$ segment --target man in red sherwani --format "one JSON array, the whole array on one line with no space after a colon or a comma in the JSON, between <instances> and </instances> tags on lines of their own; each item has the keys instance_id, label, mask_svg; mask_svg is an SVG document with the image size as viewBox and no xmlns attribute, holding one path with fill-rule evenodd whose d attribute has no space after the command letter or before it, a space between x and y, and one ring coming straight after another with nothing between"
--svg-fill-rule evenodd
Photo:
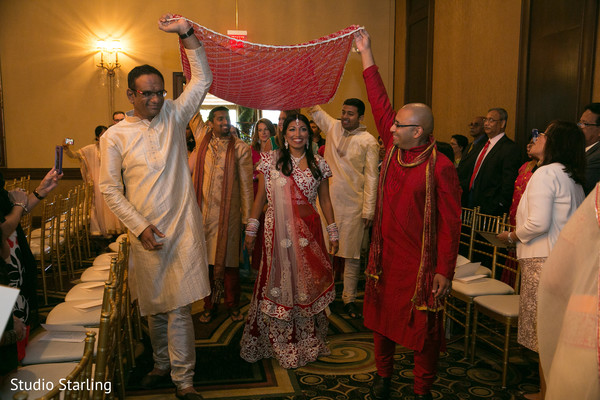
<instances>
[{"instance_id":1,"label":"man in red sherwani","mask_svg":"<svg viewBox=\"0 0 600 400\"><path fill-rule=\"evenodd\" d=\"M439 351L444 348L443 325L443 301L450 291L458 250L460 228L461 192L456 171L449 159L437 151L433 136L433 116L430 108L424 104L414 103L405 105L396 114L391 105L373 57L368 34L364 29L356 34L355 43L361 54L368 97L379 133L387 149L381 168L374 228L367 271L367 283L364 302L364 325L373 331L374 338L377 374L371 393L375 399L387 399L390 392L395 346L399 344L414 351L414 392L417 399L432 399L431 388L435 380Z\"/></svg>"}]
</instances>

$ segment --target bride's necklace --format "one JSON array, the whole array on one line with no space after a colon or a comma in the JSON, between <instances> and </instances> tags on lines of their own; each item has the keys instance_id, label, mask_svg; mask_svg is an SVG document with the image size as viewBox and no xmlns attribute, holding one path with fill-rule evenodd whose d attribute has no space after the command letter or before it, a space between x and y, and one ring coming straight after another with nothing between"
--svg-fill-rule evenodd
<instances>
[{"instance_id":1,"label":"bride's necklace","mask_svg":"<svg viewBox=\"0 0 600 400\"><path fill-rule=\"evenodd\" d=\"M298 167L302 159L306 156L306 152L305 152L298 158L294 157L290 152L290 156L292 160L292 162L294 167Z\"/></svg>"}]
</instances>

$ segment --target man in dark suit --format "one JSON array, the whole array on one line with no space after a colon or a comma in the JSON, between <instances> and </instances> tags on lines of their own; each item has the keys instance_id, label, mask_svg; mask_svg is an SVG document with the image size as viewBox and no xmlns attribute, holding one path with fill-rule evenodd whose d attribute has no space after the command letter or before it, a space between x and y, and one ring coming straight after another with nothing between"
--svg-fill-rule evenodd
<instances>
[{"instance_id":1,"label":"man in dark suit","mask_svg":"<svg viewBox=\"0 0 600 400\"><path fill-rule=\"evenodd\" d=\"M586 150L585 154L586 158L585 183L584 190L586 195L590 193L600 179L600 103L591 103L584 108L584 111L578 123L578 125L584 134L586 143Z\"/></svg>"},{"instance_id":2,"label":"man in dark suit","mask_svg":"<svg viewBox=\"0 0 600 400\"><path fill-rule=\"evenodd\" d=\"M483 128L484 122L484 116L478 116L473 118L473 119L469 125L470 135L474 140L467 147L465 154L462 158L457 168L457 172L462 190L462 197L461 202L463 207L468 207L469 187L470 180L478 155L482 149L487 139L486 135Z\"/></svg>"},{"instance_id":3,"label":"man in dark suit","mask_svg":"<svg viewBox=\"0 0 600 400\"><path fill-rule=\"evenodd\" d=\"M508 212L511 204L515 181L521 161L517 145L505 135L505 130L508 114L503 108L492 108L488 112L484 122L484 130L488 140L485 143L476 158L475 165L470 178L468 192L468 208L479 206L481 213L492 215L501 215Z\"/></svg>"}]
</instances>

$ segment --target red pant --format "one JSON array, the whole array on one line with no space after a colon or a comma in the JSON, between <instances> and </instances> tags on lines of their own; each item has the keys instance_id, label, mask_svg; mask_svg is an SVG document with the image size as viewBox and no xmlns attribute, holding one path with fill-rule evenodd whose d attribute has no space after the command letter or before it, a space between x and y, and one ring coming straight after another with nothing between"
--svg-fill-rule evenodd
<instances>
[{"instance_id":1,"label":"red pant","mask_svg":"<svg viewBox=\"0 0 600 400\"><path fill-rule=\"evenodd\" d=\"M224 277L224 302L227 309L234 309L239 307L241 289L239 276L239 268L233 267L226 267ZM213 310L212 295L210 295L204 298L204 310ZM214 266L209 264L209 277L211 284L211 290L214 291L214 281L213 272Z\"/></svg>"},{"instance_id":2,"label":"red pant","mask_svg":"<svg viewBox=\"0 0 600 400\"><path fill-rule=\"evenodd\" d=\"M425 341L424 346L422 351L414 351L414 361L415 365L413 370L414 380L414 394L428 394L432 387L436 377L438 359L441 342L438 338L438 334L429 334ZM394 365L394 356L396 343L390 339L374 331L375 357L377 372L381 377L392 377Z\"/></svg>"}]
</instances>

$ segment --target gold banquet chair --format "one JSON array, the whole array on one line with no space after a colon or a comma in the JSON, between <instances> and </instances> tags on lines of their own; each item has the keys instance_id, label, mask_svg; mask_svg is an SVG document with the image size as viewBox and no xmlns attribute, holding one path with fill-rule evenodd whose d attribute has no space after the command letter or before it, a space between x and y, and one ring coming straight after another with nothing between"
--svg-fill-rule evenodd
<instances>
[{"instance_id":1,"label":"gold banquet chair","mask_svg":"<svg viewBox=\"0 0 600 400\"><path fill-rule=\"evenodd\" d=\"M461 230L459 242L459 254L460 254L470 260L472 258L473 236L474 214L479 211L479 207L471 208L462 207L461 212Z\"/></svg>"},{"instance_id":2,"label":"gold banquet chair","mask_svg":"<svg viewBox=\"0 0 600 400\"><path fill-rule=\"evenodd\" d=\"M128 319L126 303L128 301L127 288L126 270L128 261L128 242L124 239L120 244L119 258L112 260L115 267L115 280L106 286L110 300L103 309L100 321L100 332L94 377L95 382L105 382L110 381L115 384L115 393L118 398L125 398L125 367L123 347L129 338L127 335L131 333L128 329L126 323ZM94 391L93 400L105 399L106 394L101 391ZM133 361L129 355L129 349L126 363L130 366Z\"/></svg>"},{"instance_id":3,"label":"gold banquet chair","mask_svg":"<svg viewBox=\"0 0 600 400\"><path fill-rule=\"evenodd\" d=\"M512 287L498 280L489 277L485 277L468 283L454 279L452 283L451 297L446 300L445 311L446 320L452 320L464 329L464 357L467 358L470 347L474 298L480 296L512 294L514 291ZM474 274L494 276L495 271L496 249L492 244L480 236L481 232L495 235L499 232L500 222L504 220L504 217L493 216L479 213L475 208L472 219L472 236L469 240L471 249L468 254L478 253L486 255L492 260L491 271L482 265Z\"/></svg>"},{"instance_id":4,"label":"gold banquet chair","mask_svg":"<svg viewBox=\"0 0 600 400\"><path fill-rule=\"evenodd\" d=\"M108 295L108 288L107 284L116 284L117 280L125 281L124 276L125 261L120 261L126 259L128 255L126 246L117 258L117 253L112 259L110 280L106 283L93 282L89 283L83 283L70 290L65 299L65 304L58 309L67 315L55 316L56 310L50 318L50 322L59 323L65 322L65 319L78 311L71 306L86 302L97 300L103 301ZM30 340L26 350L26 355L22 362L23 365L37 364L55 362L59 362L78 361L81 356L81 347L83 343L64 342L59 340L54 340L52 332L44 331L35 336ZM100 324L101 310L89 310L92 314L90 318L86 313L86 321L77 321L75 322L91 323L96 317L96 324ZM94 286L81 288L72 295L73 290L80 286L88 286L93 283ZM98 328L85 328L88 330L98 332Z\"/></svg>"},{"instance_id":5,"label":"gold banquet chair","mask_svg":"<svg viewBox=\"0 0 600 400\"><path fill-rule=\"evenodd\" d=\"M53 266L54 236L56 216L55 209L55 203L47 199L43 201L42 209L43 208L40 232L38 237L34 236L34 232L32 232L30 240L30 248L36 260L38 261L41 272L44 304L48 305L48 298L47 271ZM55 279L55 289L58 285L56 278L56 273L53 269L53 275Z\"/></svg>"},{"instance_id":6,"label":"gold banquet chair","mask_svg":"<svg viewBox=\"0 0 600 400\"><path fill-rule=\"evenodd\" d=\"M474 298L474 310L471 352L471 363L473 363L475 356L477 338L503 353L502 354L502 387L506 388L508 362L511 345L512 331L517 327L519 312L519 298L520 268L514 253L510 252L508 248L497 246L495 261L497 268L503 268L515 273L514 294L510 295L498 295L482 296ZM515 227L502 221L499 225L499 231L512 231ZM478 335L478 329L483 330L487 335ZM481 316L489 318L485 321Z\"/></svg>"},{"instance_id":7,"label":"gold banquet chair","mask_svg":"<svg viewBox=\"0 0 600 400\"><path fill-rule=\"evenodd\" d=\"M23 367L8 375L4 381L5 383L0 390L0 398L5 399L23 400L32 399L44 400L63 399L87 399L86 387L92 376L92 370L95 336L95 332L87 332L83 355L78 363L58 363L42 364ZM12 383L14 379L25 387L30 387L35 382L42 382L43 390L32 390L16 392Z\"/></svg>"}]
</instances>

